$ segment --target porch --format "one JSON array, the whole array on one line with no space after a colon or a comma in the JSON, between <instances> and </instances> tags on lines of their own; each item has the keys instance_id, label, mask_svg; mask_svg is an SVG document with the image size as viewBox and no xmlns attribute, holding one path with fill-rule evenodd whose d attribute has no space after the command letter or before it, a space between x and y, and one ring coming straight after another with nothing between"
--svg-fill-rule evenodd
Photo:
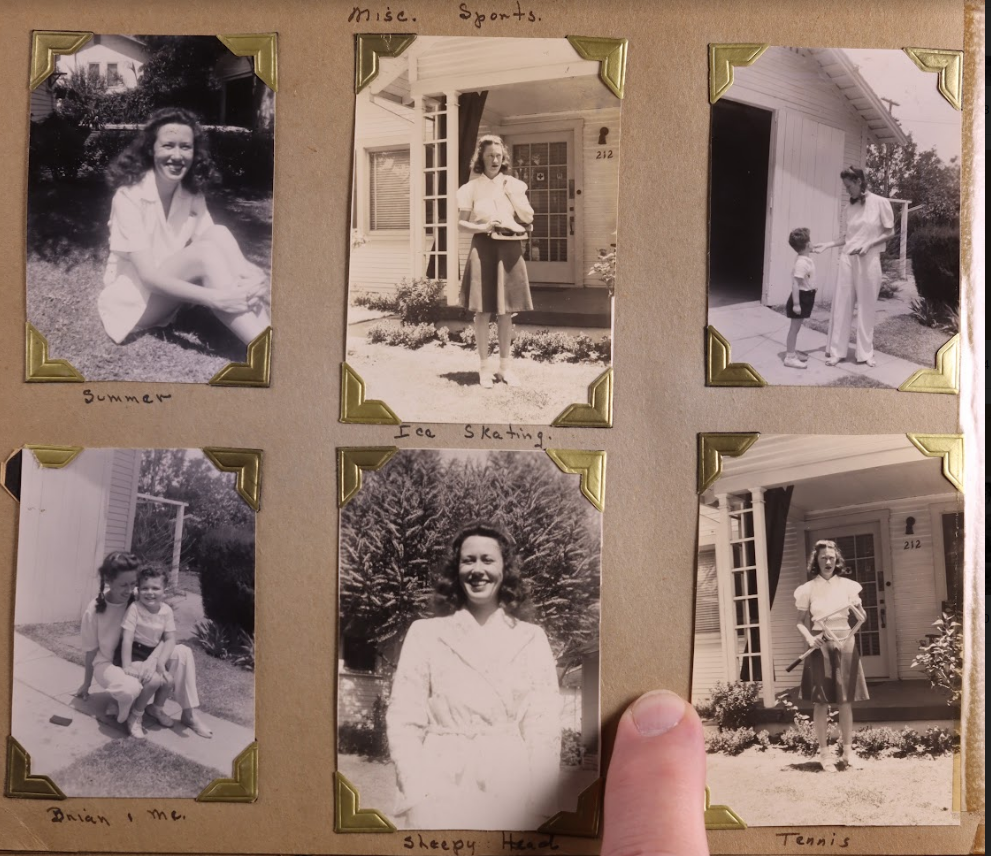
<instances>
[{"instance_id":1,"label":"porch","mask_svg":"<svg viewBox=\"0 0 991 856\"><path fill-rule=\"evenodd\" d=\"M531 294L534 306L534 310L518 314L514 320L517 325L560 328L575 328L595 333L606 333L611 327L611 300L606 287L563 287L553 284L531 283ZM441 310L441 321L452 327L450 322L467 321L468 316L459 306L447 306Z\"/></svg>"}]
</instances>

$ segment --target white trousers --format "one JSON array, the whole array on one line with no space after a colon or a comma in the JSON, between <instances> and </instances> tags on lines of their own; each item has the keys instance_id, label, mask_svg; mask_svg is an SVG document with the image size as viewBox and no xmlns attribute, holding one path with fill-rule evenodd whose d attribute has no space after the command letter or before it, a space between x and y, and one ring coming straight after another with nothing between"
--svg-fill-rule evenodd
<instances>
[{"instance_id":1,"label":"white trousers","mask_svg":"<svg viewBox=\"0 0 991 856\"><path fill-rule=\"evenodd\" d=\"M195 663L192 652L186 645L176 645L169 663L169 670L173 677L173 689L172 696L182 709L199 707L199 702L196 684ZM99 685L108 691L118 704L118 708L130 710L131 706L141 692L142 686L139 680L125 673L123 669L107 661L94 663L94 678Z\"/></svg>"},{"instance_id":2,"label":"white trousers","mask_svg":"<svg viewBox=\"0 0 991 856\"><path fill-rule=\"evenodd\" d=\"M880 248L861 255L840 254L836 290L833 298L828 337L828 354L834 358L843 359L847 357L854 307L857 306L856 334L856 360L861 363L874 357L873 342L874 319L881 278Z\"/></svg>"}]
</instances>

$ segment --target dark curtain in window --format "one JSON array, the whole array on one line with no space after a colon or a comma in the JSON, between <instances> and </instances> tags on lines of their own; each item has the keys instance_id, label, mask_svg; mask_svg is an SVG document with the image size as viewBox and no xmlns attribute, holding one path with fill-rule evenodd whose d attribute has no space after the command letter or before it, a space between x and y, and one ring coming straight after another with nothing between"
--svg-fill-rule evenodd
<instances>
[{"instance_id":1,"label":"dark curtain in window","mask_svg":"<svg viewBox=\"0 0 991 856\"><path fill-rule=\"evenodd\" d=\"M460 93L458 101L459 115L459 187L469 181L471 160L475 150L482 115L488 91Z\"/></svg>"},{"instance_id":2,"label":"dark curtain in window","mask_svg":"<svg viewBox=\"0 0 991 856\"><path fill-rule=\"evenodd\" d=\"M764 497L766 548L768 564L769 602L772 608L781 571L787 522L787 517L794 485L772 489L765 490Z\"/></svg>"}]
</instances>

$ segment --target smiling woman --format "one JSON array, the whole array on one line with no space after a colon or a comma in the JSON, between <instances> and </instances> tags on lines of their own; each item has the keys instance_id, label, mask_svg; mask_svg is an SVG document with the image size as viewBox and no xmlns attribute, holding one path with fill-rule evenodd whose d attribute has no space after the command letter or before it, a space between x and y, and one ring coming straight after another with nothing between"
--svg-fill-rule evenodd
<instances>
[{"instance_id":1,"label":"smiling woman","mask_svg":"<svg viewBox=\"0 0 991 856\"><path fill-rule=\"evenodd\" d=\"M246 345L271 325L267 305L268 280L263 270L248 262L229 229L214 224L201 190L216 177L205 135L195 116L185 109L167 108L156 111L130 146L110 166L107 179L115 189L110 222L110 253L98 306L106 332L118 345L137 330L169 325L182 304L206 305Z\"/></svg>"}]
</instances>

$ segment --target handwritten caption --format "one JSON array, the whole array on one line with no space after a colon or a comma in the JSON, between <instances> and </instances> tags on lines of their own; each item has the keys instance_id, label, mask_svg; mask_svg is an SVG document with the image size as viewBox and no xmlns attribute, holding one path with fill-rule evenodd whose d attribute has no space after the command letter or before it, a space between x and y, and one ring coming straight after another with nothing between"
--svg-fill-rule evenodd
<instances>
[{"instance_id":1,"label":"handwritten caption","mask_svg":"<svg viewBox=\"0 0 991 856\"><path fill-rule=\"evenodd\" d=\"M835 848L844 849L850 847L850 836L846 835L841 838L837 838L837 831L827 835L820 834L810 835L806 833L794 831L775 834L781 841L782 847L795 846L817 848Z\"/></svg>"},{"instance_id":2,"label":"handwritten caption","mask_svg":"<svg viewBox=\"0 0 991 856\"><path fill-rule=\"evenodd\" d=\"M157 393L153 394L145 393L140 395L134 394L97 394L88 388L82 390L84 403L88 405L95 403L120 404L137 404L144 405L159 404L172 398L170 394Z\"/></svg>"},{"instance_id":3,"label":"handwritten caption","mask_svg":"<svg viewBox=\"0 0 991 856\"><path fill-rule=\"evenodd\" d=\"M86 825L105 826L110 827L114 825L109 816L100 813L92 814L85 809L77 812L70 812L57 807L49 807L45 810L50 816L50 823L66 823ZM148 809L143 812L137 812L136 815L129 812L125 812L128 824L148 820L158 822L163 821L176 822L185 820L185 815L175 810L167 811L156 809ZM121 817L115 817L116 822L124 823Z\"/></svg>"},{"instance_id":4,"label":"handwritten caption","mask_svg":"<svg viewBox=\"0 0 991 856\"><path fill-rule=\"evenodd\" d=\"M477 841L466 839L450 839L425 837L421 834L406 836L403 840L403 849L412 850L443 851L458 856L475 856ZM502 835L502 849L514 852L548 852L560 850L560 845L555 844L555 836L538 837L534 836L519 836L505 832Z\"/></svg>"},{"instance_id":5,"label":"handwritten caption","mask_svg":"<svg viewBox=\"0 0 991 856\"><path fill-rule=\"evenodd\" d=\"M504 21L514 19L518 22L536 23L542 19L531 9L524 11L520 0L516 0L515 11L496 11L475 10L471 9L468 4L463 2L459 4L459 18L464 21L471 22L475 28L480 29L487 22Z\"/></svg>"},{"instance_id":6,"label":"handwritten caption","mask_svg":"<svg viewBox=\"0 0 991 856\"><path fill-rule=\"evenodd\" d=\"M403 9L398 9L394 14L390 6L386 6L385 12L377 11L372 11L371 9L354 6L348 18L348 22L359 23L363 23L371 21L383 22L416 23L416 17L409 14Z\"/></svg>"},{"instance_id":7,"label":"handwritten caption","mask_svg":"<svg viewBox=\"0 0 991 856\"><path fill-rule=\"evenodd\" d=\"M551 441L552 437L544 434L543 430L535 431L528 431L521 428L514 428L511 424L504 429L485 425L476 426L472 424L466 424L464 428L463 437L470 440L476 439L497 442L533 442L533 447L541 450L545 448L545 443ZM408 424L403 423L399 427L398 433L394 435L393 439L407 439L412 437L421 438L436 439L436 435L430 427L419 427L413 428Z\"/></svg>"}]
</instances>

